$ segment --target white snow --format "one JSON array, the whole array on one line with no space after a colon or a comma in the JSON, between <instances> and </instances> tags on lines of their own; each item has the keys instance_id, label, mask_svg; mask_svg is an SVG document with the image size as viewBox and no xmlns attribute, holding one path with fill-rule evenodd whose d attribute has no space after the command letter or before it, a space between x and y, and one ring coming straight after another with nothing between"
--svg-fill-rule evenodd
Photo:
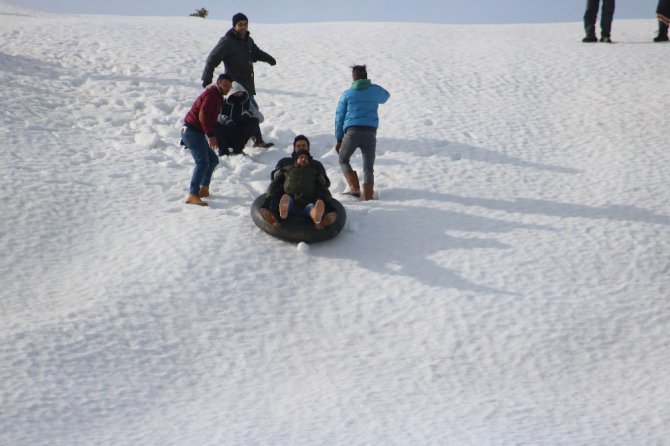
<instances>
[{"instance_id":1,"label":"white snow","mask_svg":"<svg viewBox=\"0 0 670 446\"><path fill-rule=\"evenodd\" d=\"M228 21L177 18L58 15L25 10L0 3L0 209L0 445L226 445L231 444L670 445L670 153L668 141L669 45L653 43L655 20L615 20L615 44L581 44L581 23L468 26L389 23L251 24L256 44L277 58L278 65L256 64L258 101L266 118L262 133L278 145L269 151L247 148L252 157L225 158L214 175L209 209L183 204L194 161L178 144L181 119L202 89L198 81L208 52L229 26ZM282 242L257 229L249 215L249 205L268 184L270 170L300 132L310 137L314 156L323 162L348 215L348 224L336 239L309 246ZM345 187L333 148L334 108L355 63L367 63L371 79L391 91L391 100L380 108L376 177L381 199L365 203L339 194Z\"/></svg>"}]
</instances>

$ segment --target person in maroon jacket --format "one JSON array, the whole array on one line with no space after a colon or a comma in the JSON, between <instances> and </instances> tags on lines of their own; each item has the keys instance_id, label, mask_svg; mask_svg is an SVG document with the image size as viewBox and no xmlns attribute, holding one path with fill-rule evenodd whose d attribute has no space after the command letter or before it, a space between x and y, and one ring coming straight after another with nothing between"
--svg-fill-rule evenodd
<instances>
[{"instance_id":1,"label":"person in maroon jacket","mask_svg":"<svg viewBox=\"0 0 670 446\"><path fill-rule=\"evenodd\" d=\"M214 131L214 127L221 109L224 97L230 90L232 86L232 77L225 73L218 76L216 83L205 89L198 97L185 117L182 132L182 141L192 154L195 164L186 203L204 206L209 205L200 198L209 196L209 187L212 175L219 161L217 153L217 142Z\"/></svg>"}]
</instances>

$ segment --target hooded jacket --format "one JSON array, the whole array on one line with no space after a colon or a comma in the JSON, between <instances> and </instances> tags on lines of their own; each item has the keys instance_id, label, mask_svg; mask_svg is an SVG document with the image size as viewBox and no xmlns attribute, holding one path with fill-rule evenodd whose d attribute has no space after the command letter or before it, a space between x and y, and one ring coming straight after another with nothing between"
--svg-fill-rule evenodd
<instances>
[{"instance_id":1,"label":"hooded jacket","mask_svg":"<svg viewBox=\"0 0 670 446\"><path fill-rule=\"evenodd\" d=\"M336 108L335 125L335 136L337 140L341 140L349 126L362 126L374 128L378 128L379 120L377 111L378 105L384 103L390 98L390 93L380 86L372 83L369 79L360 79L353 82L351 87L342 94Z\"/></svg>"},{"instance_id":2,"label":"hooded jacket","mask_svg":"<svg viewBox=\"0 0 670 446\"><path fill-rule=\"evenodd\" d=\"M224 124L226 119L232 119L236 124L242 121L242 113L246 111L246 112L250 113L250 109L249 94L245 88L238 82L234 81L221 107L221 114L219 117L219 123Z\"/></svg>"},{"instance_id":3,"label":"hooded jacket","mask_svg":"<svg viewBox=\"0 0 670 446\"><path fill-rule=\"evenodd\" d=\"M231 28L218 42L208 56L201 79L207 83L211 83L213 76L214 69L222 62L224 63L225 72L229 74L234 80L242 84L251 96L256 95L254 79L253 63L259 61L264 61L274 66L276 63L275 59L270 55L266 53L256 46L248 31L244 39Z\"/></svg>"}]
</instances>

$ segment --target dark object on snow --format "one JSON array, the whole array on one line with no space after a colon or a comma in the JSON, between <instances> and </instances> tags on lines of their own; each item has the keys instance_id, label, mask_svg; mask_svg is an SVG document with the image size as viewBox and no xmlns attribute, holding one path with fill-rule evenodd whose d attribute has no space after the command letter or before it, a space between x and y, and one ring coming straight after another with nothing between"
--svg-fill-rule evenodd
<instances>
[{"instance_id":1,"label":"dark object on snow","mask_svg":"<svg viewBox=\"0 0 670 446\"><path fill-rule=\"evenodd\" d=\"M330 199L330 203L337 215L337 219L332 224L321 229L317 229L312 221L301 216L290 216L283 220L277 225L274 226L264 220L260 212L260 210L267 197L266 194L261 194L252 202L250 213L253 221L260 229L273 236L282 240L298 243L300 242L313 243L324 241L335 237L340 233L346 223L346 212L342 204L338 201L334 199Z\"/></svg>"},{"instance_id":2,"label":"dark object on snow","mask_svg":"<svg viewBox=\"0 0 670 446\"><path fill-rule=\"evenodd\" d=\"M205 7L198 9L193 13L189 15L193 17L197 17L206 18L208 15L208 11Z\"/></svg>"}]
</instances>

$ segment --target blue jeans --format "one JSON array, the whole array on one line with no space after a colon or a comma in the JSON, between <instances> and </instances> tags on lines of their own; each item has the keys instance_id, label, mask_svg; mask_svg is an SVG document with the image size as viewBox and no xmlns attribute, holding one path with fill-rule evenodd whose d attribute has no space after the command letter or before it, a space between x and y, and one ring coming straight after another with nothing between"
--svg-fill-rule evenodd
<instances>
[{"instance_id":1,"label":"blue jeans","mask_svg":"<svg viewBox=\"0 0 670 446\"><path fill-rule=\"evenodd\" d=\"M196 130L186 127L182 135L182 139L185 145L190 151L195 162L195 166L193 171L189 190L189 194L198 195L200 186L209 186L210 184L212 175L219 162L216 152L210 148L207 138L205 134Z\"/></svg>"},{"instance_id":2,"label":"blue jeans","mask_svg":"<svg viewBox=\"0 0 670 446\"><path fill-rule=\"evenodd\" d=\"M363 128L349 127L346 131L342 141L339 153L339 163L342 171L345 175L353 170L350 163L350 159L357 147L360 147L363 160L363 183L374 184L374 166L376 151L376 129L372 128Z\"/></svg>"},{"instance_id":3,"label":"blue jeans","mask_svg":"<svg viewBox=\"0 0 670 446\"><path fill-rule=\"evenodd\" d=\"M306 218L310 218L310 213L311 209L315 207L314 203L309 203L302 209L295 205L293 197L289 195L290 199L289 204L289 215L294 216L302 216Z\"/></svg>"}]
</instances>

